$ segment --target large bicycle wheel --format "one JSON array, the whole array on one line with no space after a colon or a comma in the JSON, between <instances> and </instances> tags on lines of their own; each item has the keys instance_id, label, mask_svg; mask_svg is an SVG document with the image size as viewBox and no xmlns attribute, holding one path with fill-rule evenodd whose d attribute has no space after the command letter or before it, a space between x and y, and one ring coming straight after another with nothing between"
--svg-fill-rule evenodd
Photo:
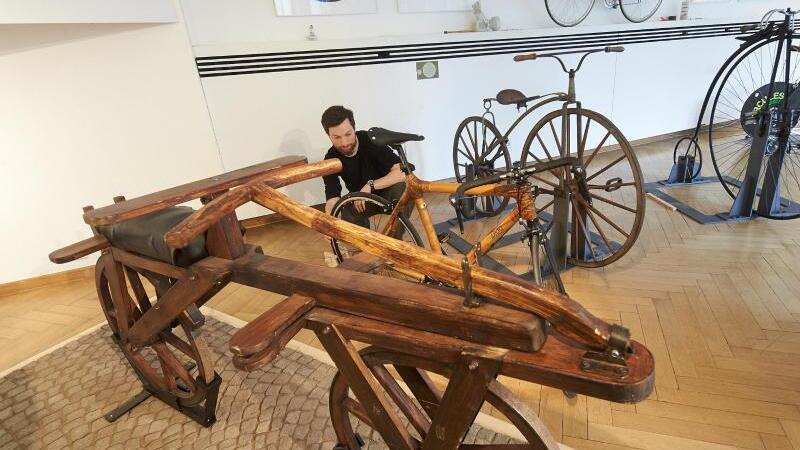
<instances>
[{"instance_id":1,"label":"large bicycle wheel","mask_svg":"<svg viewBox=\"0 0 800 450\"><path fill-rule=\"evenodd\" d=\"M632 22L637 23L644 22L654 15L660 6L663 0L619 0L619 7L625 18Z\"/></svg>"},{"instance_id":2,"label":"large bicycle wheel","mask_svg":"<svg viewBox=\"0 0 800 450\"><path fill-rule=\"evenodd\" d=\"M364 218L363 222L359 224L379 233L383 232L393 209L393 204L381 197L373 194L358 192L354 192L341 197L334 206L331 213L334 217L346 220L352 216L356 203L363 201L369 212L369 216ZM390 236L421 247L423 243L417 231L408 219L398 215L398 220L394 231ZM341 263L347 258L359 252L356 248L342 241L332 238L331 243L332 249L339 263ZM414 278L395 270L393 266L389 265L382 270L381 274L403 279Z\"/></svg>"},{"instance_id":3,"label":"large bicycle wheel","mask_svg":"<svg viewBox=\"0 0 800 450\"><path fill-rule=\"evenodd\" d=\"M395 352L374 347L367 347L359 352L376 381L375 386L380 388L379 393L385 395L393 413L405 428L416 448L420 447L430 432L444 432L432 429L433 420L442 401L447 384L454 376L452 366L428 358ZM484 405L490 405L518 430L522 437L521 443L508 443L507 438L500 442L487 442L487 438L493 438L495 433L477 433L473 430L462 437L456 447L449 448L467 449L486 448L511 450L524 448L539 449L558 449L558 445L539 417L523 402L498 380L492 380L489 385L484 400ZM353 394L347 381L341 373L337 373L330 388L329 401L331 419L339 444L348 449L383 449L388 448L372 421L366 406ZM405 391L390 371L392 367L409 388Z\"/></svg>"},{"instance_id":4,"label":"large bicycle wheel","mask_svg":"<svg viewBox=\"0 0 800 450\"><path fill-rule=\"evenodd\" d=\"M640 233L645 211L645 196L641 171L636 156L627 140L617 127L601 114L585 109L569 108L567 114L569 143L562 142L561 133L563 121L561 109L551 112L534 125L525 142L522 157L523 166L568 155L576 156L583 161L589 197L584 196L569 170L557 169L535 175L532 180L546 190L562 189L567 193L570 203L569 251L568 258L572 264L585 267L598 267L607 265L617 260L630 250ZM546 227L548 233L552 226L555 200L551 194L540 194L535 201L542 220L550 222ZM557 244L551 240L551 245Z\"/></svg>"},{"instance_id":5,"label":"large bicycle wheel","mask_svg":"<svg viewBox=\"0 0 800 450\"><path fill-rule=\"evenodd\" d=\"M456 178L459 183L487 177L511 167L511 157L505 141L496 126L487 119L481 117L473 116L463 120L456 130L453 146L453 161ZM506 197L483 196L476 198L475 207L476 211L480 217L492 217L504 210L510 200Z\"/></svg>"},{"instance_id":6,"label":"large bicycle wheel","mask_svg":"<svg viewBox=\"0 0 800 450\"><path fill-rule=\"evenodd\" d=\"M777 149L777 136L770 137L772 144L766 149L757 149L766 152L759 174L759 180L763 180L769 167L777 173L769 173L779 179L779 194L782 198L780 212L764 215L769 218L788 219L800 217L800 130L797 125L800 114L800 93L796 89L789 99L784 98L787 89L785 51L781 54L777 78L774 85L772 99L767 99L773 65L776 58L778 39L773 38L759 43L743 53L730 67L722 78L711 111L709 127L709 146L713 164L719 179L726 191L732 198L736 198L743 181L747 175L747 166L759 113L771 106L782 106L787 99L793 116L788 148ZM790 83L795 86L800 82L800 53L793 53L790 71ZM783 154L782 165L769 164L772 157L777 156L776 152ZM800 45L800 39L793 39L792 46Z\"/></svg>"},{"instance_id":7,"label":"large bicycle wheel","mask_svg":"<svg viewBox=\"0 0 800 450\"><path fill-rule=\"evenodd\" d=\"M594 4L595 0L545 0L545 6L548 14L553 21L557 24L564 27L572 27L582 22L589 14Z\"/></svg>"}]
</instances>

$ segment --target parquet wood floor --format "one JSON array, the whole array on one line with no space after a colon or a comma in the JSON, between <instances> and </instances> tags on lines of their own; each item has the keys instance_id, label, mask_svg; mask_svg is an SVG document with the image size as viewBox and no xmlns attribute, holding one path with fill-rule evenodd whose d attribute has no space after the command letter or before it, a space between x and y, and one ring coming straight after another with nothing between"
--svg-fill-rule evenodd
<instances>
[{"instance_id":1,"label":"parquet wood floor","mask_svg":"<svg viewBox=\"0 0 800 450\"><path fill-rule=\"evenodd\" d=\"M751 221L702 225L649 201L643 231L632 251L613 265L598 269L572 269L563 275L568 292L599 317L628 326L635 338L647 344L657 360L656 390L648 400L636 405L621 405L582 396L569 400L555 389L509 380L510 386L537 411L558 440L577 449L729 449L800 450L800 221ZM104 319L90 282L79 282L57 285L0 298L0 372ZM248 240L263 246L265 253L322 265L327 243L324 237L289 222L282 222L248 232ZM214 308L249 322L280 300L279 296L238 285L230 285L208 304ZM709 214L729 209L730 199L720 185L715 183L687 188L672 188L670 194ZM673 141L636 146L636 151L647 182L663 178L670 168ZM526 270L525 250L520 244L497 250L492 256L518 272ZM444 195L428 198L435 223L452 216ZM475 224L468 227L467 239L474 239L487 224ZM310 334L304 332L299 339L312 345L318 345Z\"/></svg>"}]
</instances>

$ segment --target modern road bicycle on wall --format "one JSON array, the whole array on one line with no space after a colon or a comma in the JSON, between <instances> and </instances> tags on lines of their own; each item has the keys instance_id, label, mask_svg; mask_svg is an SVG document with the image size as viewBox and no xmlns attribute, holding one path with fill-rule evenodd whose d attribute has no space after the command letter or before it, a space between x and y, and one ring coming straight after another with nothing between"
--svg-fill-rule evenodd
<instances>
[{"instance_id":1,"label":"modern road bicycle on wall","mask_svg":"<svg viewBox=\"0 0 800 450\"><path fill-rule=\"evenodd\" d=\"M567 27L571 27L579 24L588 16L597 0L545 0L545 6L548 14L554 22L561 26ZM625 18L631 22L638 23L646 21L655 14L663 0L602 0L603 4L610 9L619 9Z\"/></svg>"}]
</instances>

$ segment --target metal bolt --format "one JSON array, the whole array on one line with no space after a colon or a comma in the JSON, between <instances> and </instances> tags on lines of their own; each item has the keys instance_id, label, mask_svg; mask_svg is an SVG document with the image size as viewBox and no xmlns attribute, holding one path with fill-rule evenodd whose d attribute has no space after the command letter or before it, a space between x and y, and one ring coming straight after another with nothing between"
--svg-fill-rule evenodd
<instances>
[{"instance_id":1,"label":"metal bolt","mask_svg":"<svg viewBox=\"0 0 800 450\"><path fill-rule=\"evenodd\" d=\"M581 366L582 369L587 370L590 368L591 364L587 361L582 361Z\"/></svg>"},{"instance_id":2,"label":"metal bolt","mask_svg":"<svg viewBox=\"0 0 800 450\"><path fill-rule=\"evenodd\" d=\"M477 369L479 366L479 362L475 360L474 360L470 362L468 366L469 370L473 371Z\"/></svg>"},{"instance_id":3,"label":"metal bolt","mask_svg":"<svg viewBox=\"0 0 800 450\"><path fill-rule=\"evenodd\" d=\"M326 326L322 331L323 334L325 335L329 334L331 330L329 326Z\"/></svg>"},{"instance_id":4,"label":"metal bolt","mask_svg":"<svg viewBox=\"0 0 800 450\"><path fill-rule=\"evenodd\" d=\"M611 355L616 358L619 358L620 356L620 352L617 350L615 349L611 351Z\"/></svg>"}]
</instances>

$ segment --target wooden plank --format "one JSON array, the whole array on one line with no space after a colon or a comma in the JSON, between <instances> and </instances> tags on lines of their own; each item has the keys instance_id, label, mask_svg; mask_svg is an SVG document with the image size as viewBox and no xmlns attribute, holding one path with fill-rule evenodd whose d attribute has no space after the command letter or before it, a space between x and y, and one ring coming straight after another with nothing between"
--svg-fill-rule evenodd
<instances>
[{"instance_id":1,"label":"wooden plank","mask_svg":"<svg viewBox=\"0 0 800 450\"><path fill-rule=\"evenodd\" d=\"M743 448L760 450L765 448L758 432L742 430L714 425L699 424L695 422L684 421L679 419L667 418L617 411L613 411L613 423L615 427L625 428L653 433L727 445Z\"/></svg>"},{"instance_id":2,"label":"wooden plank","mask_svg":"<svg viewBox=\"0 0 800 450\"><path fill-rule=\"evenodd\" d=\"M340 333L335 325L319 325L314 330L317 336L348 383L355 396L362 405L372 424L390 448L401 450L413 450L416 446L394 409L383 394L380 386L361 357L351 343Z\"/></svg>"},{"instance_id":3,"label":"wooden plank","mask_svg":"<svg viewBox=\"0 0 800 450\"><path fill-rule=\"evenodd\" d=\"M55 251L49 254L50 261L59 264L70 262L93 253L107 248L110 244L104 236L100 235L96 235Z\"/></svg>"},{"instance_id":4,"label":"wooden plank","mask_svg":"<svg viewBox=\"0 0 800 450\"><path fill-rule=\"evenodd\" d=\"M270 188L277 188L305 180L341 172L341 162L337 159L328 159L316 163L284 168L267 172L254 179L237 189L222 193L221 192L209 194L213 199L207 202L202 209L196 211L166 233L164 237L166 243L172 247L183 248L206 230L235 213L235 209L253 199L254 189L259 186L264 186Z\"/></svg>"},{"instance_id":5,"label":"wooden plank","mask_svg":"<svg viewBox=\"0 0 800 450\"><path fill-rule=\"evenodd\" d=\"M438 280L463 289L463 274L459 263L451 258L422 249L418 247L334 218L293 201L284 194L267 186L254 186L254 201L266 207L329 236L336 237L367 252L392 261L402 267L426 274ZM578 302L515 277L503 275L474 266L471 270L474 292L498 303L535 314L551 322L552 326L564 337L598 350L606 349L612 333L611 325L589 314Z\"/></svg>"},{"instance_id":6,"label":"wooden plank","mask_svg":"<svg viewBox=\"0 0 800 450\"><path fill-rule=\"evenodd\" d=\"M466 434L484 401L489 384L497 376L503 354L489 354L479 351L462 352L458 362L454 365L451 377L430 427L429 433L425 437L421 447L426 449L441 450L456 448Z\"/></svg>"},{"instance_id":7,"label":"wooden plank","mask_svg":"<svg viewBox=\"0 0 800 450\"><path fill-rule=\"evenodd\" d=\"M290 325L298 320L315 306L316 302L312 298L299 295L292 295L267 311L257 318L238 330L231 338L229 345L230 351L239 357L248 358L260 352L271 345L272 341L276 338Z\"/></svg>"},{"instance_id":8,"label":"wooden plank","mask_svg":"<svg viewBox=\"0 0 800 450\"><path fill-rule=\"evenodd\" d=\"M294 261L257 254L235 261L231 268L235 282L287 295L299 294L315 298L319 305L344 312L455 337L479 343L528 351L534 351L542 347L545 338L541 321L536 315L491 304L485 304L478 308L464 308L463 297L415 283L380 276L311 265Z\"/></svg>"},{"instance_id":9,"label":"wooden plank","mask_svg":"<svg viewBox=\"0 0 800 450\"><path fill-rule=\"evenodd\" d=\"M636 405L637 412L641 414L677 419L711 425L715 425L743 430L774 434L784 434L778 419L748 414L708 409L704 408L671 403L660 401L646 400Z\"/></svg>"},{"instance_id":10,"label":"wooden plank","mask_svg":"<svg viewBox=\"0 0 800 450\"><path fill-rule=\"evenodd\" d=\"M156 192L90 211L84 214L84 221L92 226L108 225L156 211L238 186L275 169L304 165L307 160L302 156L286 156L212 177Z\"/></svg>"}]
</instances>

